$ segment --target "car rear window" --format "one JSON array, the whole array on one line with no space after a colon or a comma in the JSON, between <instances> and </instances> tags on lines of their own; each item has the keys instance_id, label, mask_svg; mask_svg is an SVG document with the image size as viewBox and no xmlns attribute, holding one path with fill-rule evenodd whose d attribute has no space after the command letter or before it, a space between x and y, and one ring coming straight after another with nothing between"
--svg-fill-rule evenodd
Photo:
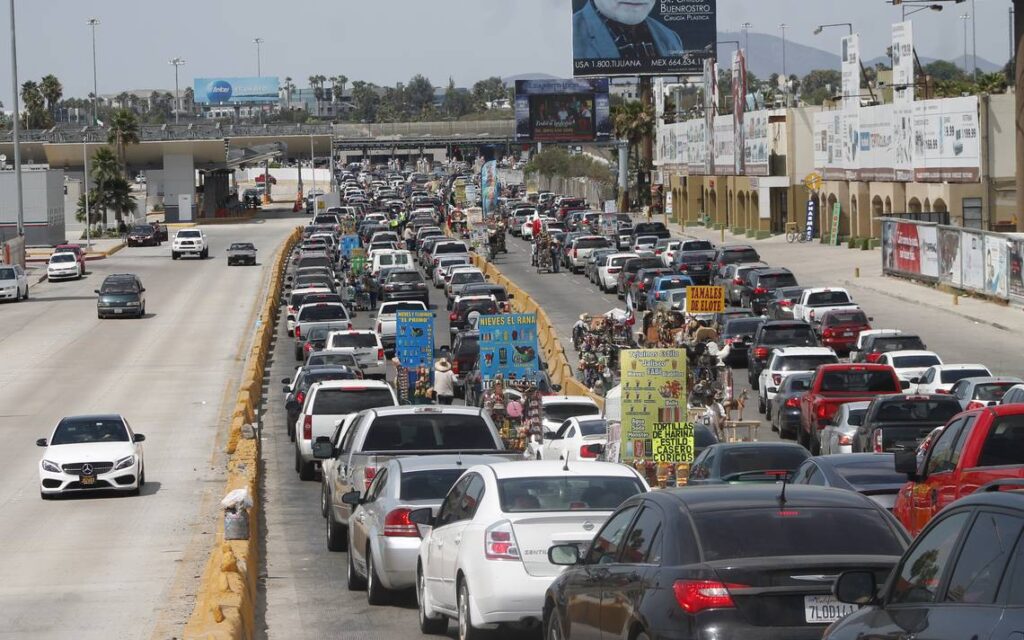
<instances>
[{"instance_id":1,"label":"car rear window","mask_svg":"<svg viewBox=\"0 0 1024 640\"><path fill-rule=\"evenodd\" d=\"M433 412L429 413L406 413L376 417L370 426L363 445L363 451L478 450L492 450L498 447L485 420L480 416Z\"/></svg>"},{"instance_id":2,"label":"car rear window","mask_svg":"<svg viewBox=\"0 0 1024 640\"><path fill-rule=\"evenodd\" d=\"M609 241L603 238L582 238L577 241L575 247L579 249L592 249L610 247Z\"/></svg>"},{"instance_id":3,"label":"car rear window","mask_svg":"<svg viewBox=\"0 0 1024 640\"><path fill-rule=\"evenodd\" d=\"M788 356L780 357L775 364L775 369L783 371L814 371L819 365L839 363L838 357L834 355L823 355L814 356L810 355L802 356Z\"/></svg>"},{"instance_id":4,"label":"car rear window","mask_svg":"<svg viewBox=\"0 0 1024 640\"><path fill-rule=\"evenodd\" d=\"M559 403L547 405L543 407L543 411L544 417L550 420L561 422L572 417L591 415L600 415L600 410L596 405L589 403Z\"/></svg>"},{"instance_id":5,"label":"car rear window","mask_svg":"<svg viewBox=\"0 0 1024 640\"><path fill-rule=\"evenodd\" d=\"M993 423L983 444L978 465L982 467L1024 464L1024 415L1011 415L996 418Z\"/></svg>"},{"instance_id":6,"label":"car rear window","mask_svg":"<svg viewBox=\"0 0 1024 640\"><path fill-rule=\"evenodd\" d=\"M750 248L745 249L727 249L723 251L722 256L723 261L732 263L743 262L756 262L760 261L760 257L756 250Z\"/></svg>"},{"instance_id":7,"label":"car rear window","mask_svg":"<svg viewBox=\"0 0 1024 640\"><path fill-rule=\"evenodd\" d=\"M996 402L1001 400L1006 391L1016 384L1015 382L1005 382L1003 383L989 383L979 384L975 386L972 398L976 400Z\"/></svg>"},{"instance_id":8,"label":"car rear window","mask_svg":"<svg viewBox=\"0 0 1024 640\"><path fill-rule=\"evenodd\" d=\"M479 353L479 344L477 336L463 336L457 347L454 348L454 352L457 357L468 357L477 356Z\"/></svg>"},{"instance_id":9,"label":"car rear window","mask_svg":"<svg viewBox=\"0 0 1024 640\"><path fill-rule=\"evenodd\" d=\"M736 318L726 322L723 332L723 336L752 335L756 332L758 328L764 321L759 318Z\"/></svg>"},{"instance_id":10,"label":"car rear window","mask_svg":"<svg viewBox=\"0 0 1024 640\"><path fill-rule=\"evenodd\" d=\"M807 452L794 447L739 447L721 450L720 473L721 480L729 481L764 480L768 475L761 472L779 470L794 471L808 456Z\"/></svg>"},{"instance_id":11,"label":"car rear window","mask_svg":"<svg viewBox=\"0 0 1024 640\"><path fill-rule=\"evenodd\" d=\"M476 311L484 315L492 315L498 312L496 304L492 299L483 299L479 300L464 300L459 302L459 313L467 313L471 311Z\"/></svg>"},{"instance_id":12,"label":"car rear window","mask_svg":"<svg viewBox=\"0 0 1024 640\"><path fill-rule=\"evenodd\" d=\"M617 258L612 258L609 262L607 266L612 267L620 267L627 261L634 258L628 257L615 257Z\"/></svg>"},{"instance_id":13,"label":"car rear window","mask_svg":"<svg viewBox=\"0 0 1024 640\"><path fill-rule=\"evenodd\" d=\"M351 380L357 377L354 371L348 369L342 370L337 370L318 372L313 372L303 375L296 388L300 390L306 390L315 383L320 382L338 380Z\"/></svg>"},{"instance_id":14,"label":"car rear window","mask_svg":"<svg viewBox=\"0 0 1024 640\"><path fill-rule=\"evenodd\" d=\"M332 338L331 347L336 349L345 348L375 347L377 344L377 336L371 333L344 333L340 334L335 334Z\"/></svg>"},{"instance_id":15,"label":"car rear window","mask_svg":"<svg viewBox=\"0 0 1024 640\"><path fill-rule=\"evenodd\" d=\"M804 346L817 346L817 340L812 328L805 325L786 325L784 326L766 326L762 329L762 333L760 339L760 343L765 345Z\"/></svg>"},{"instance_id":16,"label":"car rear window","mask_svg":"<svg viewBox=\"0 0 1024 640\"><path fill-rule=\"evenodd\" d=\"M396 406L390 390L379 388L367 388L355 387L344 389L320 389L316 394L312 411L313 415L343 415L357 412L373 408Z\"/></svg>"},{"instance_id":17,"label":"car rear window","mask_svg":"<svg viewBox=\"0 0 1024 640\"><path fill-rule=\"evenodd\" d=\"M396 272L388 275L388 282L403 282L401 283L418 282L423 280L417 272Z\"/></svg>"},{"instance_id":18,"label":"car rear window","mask_svg":"<svg viewBox=\"0 0 1024 640\"><path fill-rule=\"evenodd\" d=\"M300 310L297 320L302 322L317 321L340 320L348 320L348 315L346 310L342 305L330 304L317 304L313 306L306 306Z\"/></svg>"},{"instance_id":19,"label":"car rear window","mask_svg":"<svg viewBox=\"0 0 1024 640\"><path fill-rule=\"evenodd\" d=\"M405 501L428 500L440 501L444 499L453 485L465 473L465 468L455 468L451 469L435 469L423 471L403 472L401 476L400 493L400 499Z\"/></svg>"},{"instance_id":20,"label":"car rear window","mask_svg":"<svg viewBox=\"0 0 1024 640\"><path fill-rule=\"evenodd\" d=\"M317 256L315 257L310 257L302 258L297 264L297 268L317 266L322 266L331 267L332 263L330 259L324 256Z\"/></svg>"},{"instance_id":21,"label":"car rear window","mask_svg":"<svg viewBox=\"0 0 1024 640\"><path fill-rule=\"evenodd\" d=\"M774 507L691 513L700 539L705 561L762 557L770 558L780 556L902 555L904 549L901 541L879 512L874 509ZM755 530L758 535L750 535Z\"/></svg>"},{"instance_id":22,"label":"car rear window","mask_svg":"<svg viewBox=\"0 0 1024 640\"><path fill-rule=\"evenodd\" d=\"M585 510L613 510L626 499L645 490L638 479L632 477L584 476L557 476L551 477L507 478L498 480L498 491L501 510L506 513Z\"/></svg>"},{"instance_id":23,"label":"car rear window","mask_svg":"<svg viewBox=\"0 0 1024 640\"><path fill-rule=\"evenodd\" d=\"M936 356L926 355L916 355L914 356L897 356L892 358L893 362L893 366L900 368L918 368L929 367L935 365L940 364L939 360Z\"/></svg>"},{"instance_id":24,"label":"car rear window","mask_svg":"<svg viewBox=\"0 0 1024 640\"><path fill-rule=\"evenodd\" d=\"M462 284L472 282L481 282L485 281L483 274L479 272L470 271L456 272L452 277L451 284Z\"/></svg>"},{"instance_id":25,"label":"car rear window","mask_svg":"<svg viewBox=\"0 0 1024 640\"><path fill-rule=\"evenodd\" d=\"M680 254L679 263L695 263L712 262L714 258L714 253L697 253L693 254Z\"/></svg>"},{"instance_id":26,"label":"car rear window","mask_svg":"<svg viewBox=\"0 0 1024 640\"><path fill-rule=\"evenodd\" d=\"M689 284L686 280L674 278L661 280L658 284L659 289L662 290L685 289Z\"/></svg>"},{"instance_id":27,"label":"car rear window","mask_svg":"<svg viewBox=\"0 0 1024 640\"><path fill-rule=\"evenodd\" d=\"M339 365L357 368L358 364L353 354L347 353L318 352L310 355L307 361L307 366L327 365Z\"/></svg>"},{"instance_id":28,"label":"car rear window","mask_svg":"<svg viewBox=\"0 0 1024 640\"><path fill-rule=\"evenodd\" d=\"M400 311L421 311L425 309L422 303L399 303L392 305L383 307L381 311L380 315L393 315Z\"/></svg>"},{"instance_id":29,"label":"car rear window","mask_svg":"<svg viewBox=\"0 0 1024 640\"><path fill-rule=\"evenodd\" d=\"M942 383L947 384L952 384L964 378L975 377L983 377L991 375L989 371L982 369L961 369L957 370L942 370L940 378Z\"/></svg>"},{"instance_id":30,"label":"car rear window","mask_svg":"<svg viewBox=\"0 0 1024 640\"><path fill-rule=\"evenodd\" d=\"M468 250L463 243L444 243L435 246L434 251L435 254L458 253L468 253Z\"/></svg>"},{"instance_id":31,"label":"car rear window","mask_svg":"<svg viewBox=\"0 0 1024 640\"><path fill-rule=\"evenodd\" d=\"M761 275L757 283L760 287L770 290L788 286L793 286L797 284L795 276L791 274L773 274L769 275Z\"/></svg>"},{"instance_id":32,"label":"car rear window","mask_svg":"<svg viewBox=\"0 0 1024 640\"><path fill-rule=\"evenodd\" d=\"M885 400L875 413L874 420L880 422L929 422L944 423L961 411L960 403L952 398L942 400L935 399L931 400L922 399L918 400Z\"/></svg>"},{"instance_id":33,"label":"car rear window","mask_svg":"<svg viewBox=\"0 0 1024 640\"><path fill-rule=\"evenodd\" d=\"M583 421L579 421L580 431L582 436L588 436L607 435L607 422L604 420L585 420Z\"/></svg>"},{"instance_id":34,"label":"car rear window","mask_svg":"<svg viewBox=\"0 0 1024 640\"><path fill-rule=\"evenodd\" d=\"M850 299L848 295L845 291L826 291L808 294L807 306L824 306L850 303Z\"/></svg>"},{"instance_id":35,"label":"car rear window","mask_svg":"<svg viewBox=\"0 0 1024 640\"><path fill-rule=\"evenodd\" d=\"M840 370L826 372L821 383L821 390L828 392L869 393L899 393L901 389L891 370Z\"/></svg>"},{"instance_id":36,"label":"car rear window","mask_svg":"<svg viewBox=\"0 0 1024 640\"><path fill-rule=\"evenodd\" d=\"M907 479L906 474L899 474L894 470L892 460L888 455L878 460L869 460L835 466L837 473L855 487L863 487L873 485L901 485L906 483Z\"/></svg>"},{"instance_id":37,"label":"car rear window","mask_svg":"<svg viewBox=\"0 0 1024 640\"><path fill-rule=\"evenodd\" d=\"M874 341L871 349L876 352L883 352L903 350L907 350L924 349L925 347L920 338L914 337L900 336L902 337L891 337Z\"/></svg>"},{"instance_id":38,"label":"car rear window","mask_svg":"<svg viewBox=\"0 0 1024 640\"><path fill-rule=\"evenodd\" d=\"M843 324L850 324L867 325L868 321L867 316L861 311L853 311L829 312L823 322L824 326L831 326Z\"/></svg>"}]
</instances>

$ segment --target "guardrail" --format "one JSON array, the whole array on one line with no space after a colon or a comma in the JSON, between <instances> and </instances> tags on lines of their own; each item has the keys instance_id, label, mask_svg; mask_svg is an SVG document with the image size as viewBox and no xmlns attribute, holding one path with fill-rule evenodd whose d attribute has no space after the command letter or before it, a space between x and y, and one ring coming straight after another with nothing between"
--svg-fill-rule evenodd
<instances>
[{"instance_id":1,"label":"guardrail","mask_svg":"<svg viewBox=\"0 0 1024 640\"><path fill-rule=\"evenodd\" d=\"M253 340L231 418L226 451L228 455L226 492L246 487L254 504L248 511L249 533L247 540L225 540L223 524L219 525L214 544L197 590L195 607L182 635L187 640L250 640L254 637L260 540L259 532L262 480L260 473L260 438L247 432L256 421L256 412L262 401L262 385L265 367L275 330L286 262L291 250L301 237L301 228L296 228L274 256L267 296L259 316L259 324Z\"/></svg>"}]
</instances>

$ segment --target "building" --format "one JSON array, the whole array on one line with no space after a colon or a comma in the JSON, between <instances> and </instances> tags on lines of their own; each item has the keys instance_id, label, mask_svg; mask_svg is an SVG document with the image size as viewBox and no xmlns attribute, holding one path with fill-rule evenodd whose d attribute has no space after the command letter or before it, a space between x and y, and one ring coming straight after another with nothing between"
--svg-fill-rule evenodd
<instances>
[{"instance_id":1,"label":"building","mask_svg":"<svg viewBox=\"0 0 1024 640\"><path fill-rule=\"evenodd\" d=\"M51 169L43 167L23 167L22 179L24 222L26 244L51 246L66 242L65 222L64 171L60 169ZM0 243L17 235L17 177L15 171L0 171Z\"/></svg>"}]
</instances>

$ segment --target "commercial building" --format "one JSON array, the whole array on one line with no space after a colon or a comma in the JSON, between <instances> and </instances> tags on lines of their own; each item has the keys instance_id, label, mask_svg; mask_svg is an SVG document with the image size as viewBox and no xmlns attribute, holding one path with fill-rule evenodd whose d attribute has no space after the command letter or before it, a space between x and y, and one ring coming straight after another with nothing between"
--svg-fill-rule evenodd
<instances>
[{"instance_id":1,"label":"commercial building","mask_svg":"<svg viewBox=\"0 0 1024 640\"><path fill-rule=\"evenodd\" d=\"M55 245L65 242L65 224L64 171L60 169L36 168L23 167L22 179L25 240L27 245ZM15 171L0 171L0 243L17 235L17 177Z\"/></svg>"}]
</instances>

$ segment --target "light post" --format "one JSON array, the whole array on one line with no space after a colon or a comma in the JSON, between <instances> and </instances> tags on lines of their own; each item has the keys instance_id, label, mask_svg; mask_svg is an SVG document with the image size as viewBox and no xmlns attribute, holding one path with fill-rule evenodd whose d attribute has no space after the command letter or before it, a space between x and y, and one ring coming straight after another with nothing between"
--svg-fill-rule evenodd
<instances>
[{"instance_id":1,"label":"light post","mask_svg":"<svg viewBox=\"0 0 1024 640\"><path fill-rule=\"evenodd\" d=\"M261 68L261 46L264 41L264 39L260 37L255 37L252 42L256 45L257 55L257 77L262 77ZM262 119L263 105L259 105L259 109L258 112L259 122L262 123ZM251 105L250 107L249 117L251 118Z\"/></svg>"},{"instance_id":2,"label":"light post","mask_svg":"<svg viewBox=\"0 0 1024 640\"><path fill-rule=\"evenodd\" d=\"M971 0L971 23L972 55L972 72L977 83L978 77L977 59L976 48L976 14L975 0Z\"/></svg>"},{"instance_id":3,"label":"light post","mask_svg":"<svg viewBox=\"0 0 1024 640\"><path fill-rule=\"evenodd\" d=\"M315 158L314 141L314 137L311 133L310 138L311 160L311 181L312 179L311 193L315 191L316 186L315 175ZM314 215L316 212L316 204L314 200ZM300 170L301 173L301 167Z\"/></svg>"},{"instance_id":4,"label":"light post","mask_svg":"<svg viewBox=\"0 0 1024 640\"><path fill-rule=\"evenodd\" d=\"M964 55L963 53L964 61L964 68L965 74L969 73L968 64L968 22L971 18L971 14L963 13L959 17L963 23L963 29L964 33L963 37Z\"/></svg>"},{"instance_id":5,"label":"light post","mask_svg":"<svg viewBox=\"0 0 1024 640\"><path fill-rule=\"evenodd\" d=\"M744 49L748 56L749 54L749 30L753 27L752 23L748 22L741 23L741 29L744 35Z\"/></svg>"},{"instance_id":6,"label":"light post","mask_svg":"<svg viewBox=\"0 0 1024 640\"><path fill-rule=\"evenodd\" d=\"M91 249L91 215L89 199L89 174L87 144L87 137L86 133L89 127L83 127L82 132L83 164L84 169L82 185L83 184L86 233L87 249Z\"/></svg>"},{"instance_id":7,"label":"light post","mask_svg":"<svg viewBox=\"0 0 1024 640\"><path fill-rule=\"evenodd\" d=\"M847 27L849 31L849 35L853 35L853 27L852 23L845 22L847 23L837 23L818 25L814 31L814 35L818 35L822 33L824 29L843 26Z\"/></svg>"},{"instance_id":8,"label":"light post","mask_svg":"<svg viewBox=\"0 0 1024 640\"><path fill-rule=\"evenodd\" d=\"M19 136L20 130L19 115L20 117L17 71L17 56L15 18L15 5L14 0L10 0L9 4L10 16L11 77L12 81L13 117L12 137L14 150L14 164L17 198L17 232L19 237L24 237L24 221L20 142Z\"/></svg>"},{"instance_id":9,"label":"light post","mask_svg":"<svg viewBox=\"0 0 1024 640\"><path fill-rule=\"evenodd\" d=\"M788 28L788 24L782 23L778 26L782 33L782 55L783 77L788 79L788 75L786 67L786 29Z\"/></svg>"},{"instance_id":10,"label":"light post","mask_svg":"<svg viewBox=\"0 0 1024 640\"><path fill-rule=\"evenodd\" d=\"M175 79L175 124L178 124L181 107L179 88L179 67L185 64L185 59L178 57L170 59L169 64L174 65Z\"/></svg>"},{"instance_id":11,"label":"light post","mask_svg":"<svg viewBox=\"0 0 1024 640\"><path fill-rule=\"evenodd\" d=\"M98 100L97 77L96 50L96 37L95 39L96 26L100 24L99 18L91 18L87 20L87 24L91 29L92 51L92 59L94 87L93 96L93 126L98 120Z\"/></svg>"}]
</instances>

